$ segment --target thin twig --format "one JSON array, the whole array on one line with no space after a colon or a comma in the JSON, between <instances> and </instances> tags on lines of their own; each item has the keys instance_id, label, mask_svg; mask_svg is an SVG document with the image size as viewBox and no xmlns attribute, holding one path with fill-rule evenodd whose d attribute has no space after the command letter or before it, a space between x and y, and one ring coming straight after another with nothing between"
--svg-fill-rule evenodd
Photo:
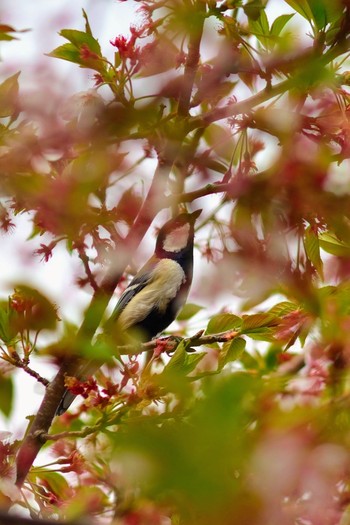
<instances>
[{"instance_id":1,"label":"thin twig","mask_svg":"<svg viewBox=\"0 0 350 525\"><path fill-rule=\"evenodd\" d=\"M13 351L12 353L11 351L11 357L7 358L5 356L1 356L4 360L8 362L15 367L23 369L26 373L35 379L40 383L47 387L50 381L43 377L29 366L28 363L21 359L17 352Z\"/></svg>"},{"instance_id":2,"label":"thin twig","mask_svg":"<svg viewBox=\"0 0 350 525\"><path fill-rule=\"evenodd\" d=\"M83 263L84 269L90 285L93 289L96 293L97 292L99 288L94 277L92 272L91 271L89 263L89 259L84 250L81 246L77 248L77 249L79 257Z\"/></svg>"},{"instance_id":3,"label":"thin twig","mask_svg":"<svg viewBox=\"0 0 350 525\"><path fill-rule=\"evenodd\" d=\"M173 352L178 344L178 338L170 336L171 337L165 338L155 339L149 342L137 346L133 345L124 345L117 348L118 355L134 355L154 349L159 345L159 342L165 342L163 349L164 352ZM205 334L203 329L193 336L183 340L191 346L197 347L198 346L230 341L240 334L238 331L230 330L216 334Z\"/></svg>"}]
</instances>

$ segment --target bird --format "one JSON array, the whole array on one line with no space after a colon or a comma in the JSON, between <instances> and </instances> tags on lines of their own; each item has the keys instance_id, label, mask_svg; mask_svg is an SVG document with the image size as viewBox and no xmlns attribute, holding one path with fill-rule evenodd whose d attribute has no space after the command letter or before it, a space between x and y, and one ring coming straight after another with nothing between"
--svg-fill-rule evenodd
<instances>
[{"instance_id":1,"label":"bird","mask_svg":"<svg viewBox=\"0 0 350 525\"><path fill-rule=\"evenodd\" d=\"M199 209L191 213L181 213L164 224L159 231L156 242L154 254L138 272L129 284L119 299L115 308L104 327L103 332L108 335L115 335L118 340L118 333L139 342L147 342L160 334L173 322L186 301L192 281L193 273L193 260L194 230L195 222L203 210ZM79 380L83 381L94 374L101 365L99 361L90 361L81 366L76 375ZM77 395L67 389L64 394L56 411L56 415L61 415L68 409Z\"/></svg>"}]
</instances>

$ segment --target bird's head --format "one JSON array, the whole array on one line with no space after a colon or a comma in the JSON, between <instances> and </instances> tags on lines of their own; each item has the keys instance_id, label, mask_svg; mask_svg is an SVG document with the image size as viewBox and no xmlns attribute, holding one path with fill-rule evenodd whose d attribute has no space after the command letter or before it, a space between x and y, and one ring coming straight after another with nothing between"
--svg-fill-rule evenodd
<instances>
[{"instance_id":1,"label":"bird's head","mask_svg":"<svg viewBox=\"0 0 350 525\"><path fill-rule=\"evenodd\" d=\"M169 257L175 257L188 249L192 249L194 236L194 226L195 222L202 210L197 210L192 213L183 213L165 223L159 232L157 239L155 252L157 256L162 257L168 256Z\"/></svg>"}]
</instances>

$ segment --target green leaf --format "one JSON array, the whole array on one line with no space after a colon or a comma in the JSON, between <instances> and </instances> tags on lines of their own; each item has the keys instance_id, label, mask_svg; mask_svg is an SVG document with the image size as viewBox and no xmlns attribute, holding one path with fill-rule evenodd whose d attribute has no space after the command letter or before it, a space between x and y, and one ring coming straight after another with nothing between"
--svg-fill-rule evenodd
<instances>
[{"instance_id":1,"label":"green leaf","mask_svg":"<svg viewBox=\"0 0 350 525\"><path fill-rule=\"evenodd\" d=\"M346 257L350 258L350 246L338 239L335 235L328 232L319 234L319 243L321 248L328 253L337 256L342 257Z\"/></svg>"},{"instance_id":2,"label":"green leaf","mask_svg":"<svg viewBox=\"0 0 350 525\"><path fill-rule=\"evenodd\" d=\"M342 15L343 8L342 3L336 0L285 0L288 4L298 12L302 16L310 22L314 22L317 29L321 30L328 24L333 22Z\"/></svg>"},{"instance_id":3,"label":"green leaf","mask_svg":"<svg viewBox=\"0 0 350 525\"><path fill-rule=\"evenodd\" d=\"M218 370L220 371L228 362L232 362L238 360L242 356L246 346L246 342L242 337L237 337L231 341L224 344L219 356Z\"/></svg>"},{"instance_id":4,"label":"green leaf","mask_svg":"<svg viewBox=\"0 0 350 525\"><path fill-rule=\"evenodd\" d=\"M17 101L19 88L18 79L20 72L17 73L8 78L2 83L0 85L0 118L8 117L12 116L13 117L16 115L18 110L17 105Z\"/></svg>"},{"instance_id":5,"label":"green leaf","mask_svg":"<svg viewBox=\"0 0 350 525\"><path fill-rule=\"evenodd\" d=\"M10 343L13 338L13 336L12 332L10 328L9 313L9 306L8 301L1 301L0 304L0 338L5 344Z\"/></svg>"},{"instance_id":6,"label":"green leaf","mask_svg":"<svg viewBox=\"0 0 350 525\"><path fill-rule=\"evenodd\" d=\"M247 315L243 317L243 322L241 328L242 333L248 333L252 331L260 328L265 327L277 326L280 320L274 315L270 313L259 313L257 314Z\"/></svg>"},{"instance_id":7,"label":"green leaf","mask_svg":"<svg viewBox=\"0 0 350 525\"><path fill-rule=\"evenodd\" d=\"M310 22L314 19L312 10L311 9L307 0L285 0L285 2L289 5L297 12L303 17Z\"/></svg>"},{"instance_id":8,"label":"green leaf","mask_svg":"<svg viewBox=\"0 0 350 525\"><path fill-rule=\"evenodd\" d=\"M47 489L54 494L61 500L68 498L71 492L70 486L62 474L52 471L40 471L39 474L34 473L31 475L44 482Z\"/></svg>"},{"instance_id":9,"label":"green leaf","mask_svg":"<svg viewBox=\"0 0 350 525\"><path fill-rule=\"evenodd\" d=\"M270 342L275 342L275 328L267 327L262 327L260 328L252 329L251 331L247 332L247 334L251 339L259 341Z\"/></svg>"},{"instance_id":10,"label":"green leaf","mask_svg":"<svg viewBox=\"0 0 350 525\"><path fill-rule=\"evenodd\" d=\"M187 303L181 310L178 315L176 319L179 321L184 321L189 319L196 315L197 313L203 309L203 307L199 305L197 305L193 303Z\"/></svg>"},{"instance_id":11,"label":"green leaf","mask_svg":"<svg viewBox=\"0 0 350 525\"><path fill-rule=\"evenodd\" d=\"M323 29L328 24L334 22L337 18L341 17L343 11L343 7L342 3L336 0L308 0L309 5L312 12L315 23L318 29Z\"/></svg>"},{"instance_id":12,"label":"green leaf","mask_svg":"<svg viewBox=\"0 0 350 525\"><path fill-rule=\"evenodd\" d=\"M90 33L76 30L64 29L59 34L71 42L58 47L46 56L58 58L78 64L83 68L89 68L105 73L106 69L106 65L103 59L100 46L98 42Z\"/></svg>"},{"instance_id":13,"label":"green leaf","mask_svg":"<svg viewBox=\"0 0 350 525\"><path fill-rule=\"evenodd\" d=\"M108 499L109 497L100 487L92 483L89 485L79 485L74 488L72 495L72 490L67 498L63 498L64 504L64 514L67 522L75 522L81 520L81 517L91 514L91 508L96 509L105 509L110 503Z\"/></svg>"},{"instance_id":14,"label":"green leaf","mask_svg":"<svg viewBox=\"0 0 350 525\"><path fill-rule=\"evenodd\" d=\"M0 374L0 410L5 417L7 418L11 415L13 404L14 393L13 382L11 377L6 377Z\"/></svg>"},{"instance_id":15,"label":"green leaf","mask_svg":"<svg viewBox=\"0 0 350 525\"><path fill-rule=\"evenodd\" d=\"M316 232L310 226L305 230L304 241L304 245L306 254L308 258L317 271L322 280L323 278L323 263L320 254L320 245L318 236Z\"/></svg>"},{"instance_id":16,"label":"green leaf","mask_svg":"<svg viewBox=\"0 0 350 525\"><path fill-rule=\"evenodd\" d=\"M10 26L6 24L0 24L0 41L5 41L18 40L18 38L14 36L9 34L10 33L20 33L30 31L27 29L21 30L17 30L11 26Z\"/></svg>"},{"instance_id":17,"label":"green leaf","mask_svg":"<svg viewBox=\"0 0 350 525\"><path fill-rule=\"evenodd\" d=\"M275 329L279 324L280 320L277 316L272 314L269 312L267 313L261 313L249 315L243 317L243 321L241 329L241 333L247 334L251 339L270 342L274 341L274 337Z\"/></svg>"},{"instance_id":18,"label":"green leaf","mask_svg":"<svg viewBox=\"0 0 350 525\"><path fill-rule=\"evenodd\" d=\"M68 44L64 44L58 47L48 54L48 56L65 60L81 65L82 61L79 49L74 45L70 43Z\"/></svg>"},{"instance_id":19,"label":"green leaf","mask_svg":"<svg viewBox=\"0 0 350 525\"><path fill-rule=\"evenodd\" d=\"M261 10L259 19L255 21L251 19L249 23L251 31L262 44L265 48L269 48L269 46L274 45L275 42L271 42L270 37L271 39L269 24L267 16L265 10Z\"/></svg>"},{"instance_id":20,"label":"green leaf","mask_svg":"<svg viewBox=\"0 0 350 525\"><path fill-rule=\"evenodd\" d=\"M289 313L293 312L299 308L297 304L287 301L283 301L279 303L278 303L271 308L268 312L268 313L278 317L281 317Z\"/></svg>"},{"instance_id":21,"label":"green leaf","mask_svg":"<svg viewBox=\"0 0 350 525\"><path fill-rule=\"evenodd\" d=\"M253 369L255 370L260 368L260 365L258 359L245 350L244 350L240 358L240 362L244 365L245 370Z\"/></svg>"},{"instance_id":22,"label":"green leaf","mask_svg":"<svg viewBox=\"0 0 350 525\"><path fill-rule=\"evenodd\" d=\"M100 56L101 56L101 49L99 44L97 40L90 34L82 31L67 29L63 29L58 33L72 43L76 48L80 49L84 44L87 45L90 50Z\"/></svg>"},{"instance_id":23,"label":"green leaf","mask_svg":"<svg viewBox=\"0 0 350 525\"><path fill-rule=\"evenodd\" d=\"M86 11L83 8L82 10L83 16L85 20L85 31L88 35L92 36L91 26L90 25Z\"/></svg>"},{"instance_id":24,"label":"green leaf","mask_svg":"<svg viewBox=\"0 0 350 525\"><path fill-rule=\"evenodd\" d=\"M288 22L294 15L294 13L290 14L285 14L281 15L274 20L271 27L270 34L273 36L278 37L285 26Z\"/></svg>"},{"instance_id":25,"label":"green leaf","mask_svg":"<svg viewBox=\"0 0 350 525\"><path fill-rule=\"evenodd\" d=\"M186 355L185 364L182 369L182 372L186 375L190 374L196 367L198 363L202 360L205 355L207 355L207 352L198 352L194 353L187 353Z\"/></svg>"},{"instance_id":26,"label":"green leaf","mask_svg":"<svg viewBox=\"0 0 350 525\"><path fill-rule=\"evenodd\" d=\"M205 352L199 353L195 353L191 354L186 351L190 348L190 343L185 341L181 341L177 347L173 355L170 360L164 368L161 375L173 374L175 373L184 376L188 375L195 368L198 363L206 354Z\"/></svg>"},{"instance_id":27,"label":"green leaf","mask_svg":"<svg viewBox=\"0 0 350 525\"><path fill-rule=\"evenodd\" d=\"M209 322L206 329L206 334L213 334L235 329L239 328L242 322L241 318L233 314L227 313L219 314L212 317Z\"/></svg>"},{"instance_id":28,"label":"green leaf","mask_svg":"<svg viewBox=\"0 0 350 525\"><path fill-rule=\"evenodd\" d=\"M17 38L4 32L0 31L0 41L8 41L17 40Z\"/></svg>"}]
</instances>

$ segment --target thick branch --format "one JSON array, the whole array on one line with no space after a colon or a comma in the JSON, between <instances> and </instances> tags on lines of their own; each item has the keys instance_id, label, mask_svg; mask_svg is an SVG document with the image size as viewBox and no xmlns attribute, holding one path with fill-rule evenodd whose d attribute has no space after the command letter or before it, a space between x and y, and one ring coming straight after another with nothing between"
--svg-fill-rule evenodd
<instances>
[{"instance_id":1,"label":"thick branch","mask_svg":"<svg viewBox=\"0 0 350 525\"><path fill-rule=\"evenodd\" d=\"M187 116L189 111L191 98L195 77L198 67L200 56L200 45L203 32L205 17L205 3L201 1L197 2L193 13L189 13L188 21L191 26L191 31L188 49L188 53L185 65L185 69L183 79L183 83L179 99L178 108L178 116Z\"/></svg>"}]
</instances>

